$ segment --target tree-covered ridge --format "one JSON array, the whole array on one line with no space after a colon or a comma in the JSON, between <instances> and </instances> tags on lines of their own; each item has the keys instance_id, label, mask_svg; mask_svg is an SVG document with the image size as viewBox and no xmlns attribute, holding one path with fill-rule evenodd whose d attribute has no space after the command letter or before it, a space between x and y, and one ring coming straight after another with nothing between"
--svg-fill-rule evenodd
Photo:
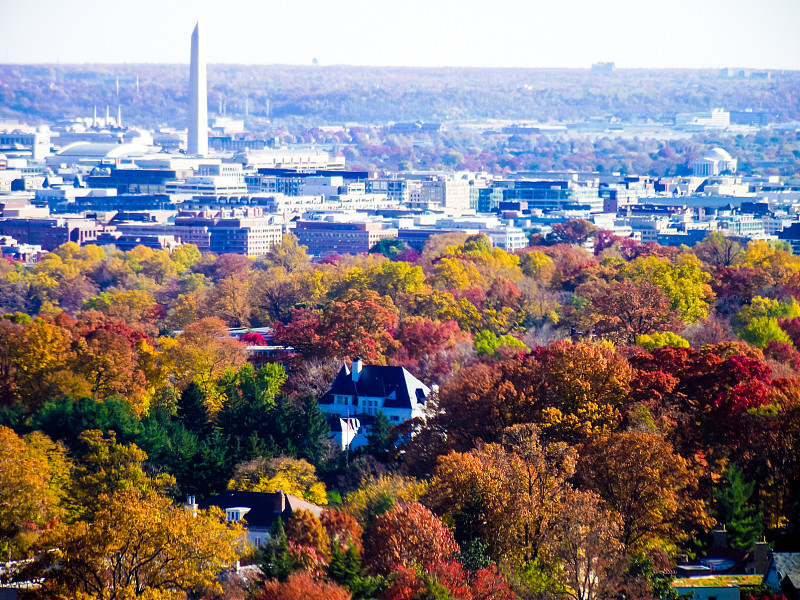
<instances>
[{"instance_id":1,"label":"tree-covered ridge","mask_svg":"<svg viewBox=\"0 0 800 600\"><path fill-rule=\"evenodd\" d=\"M553 236L514 254L492 247L486 237L451 234L434 237L420 250L385 244L366 256L335 256L313 263L291 235L264 258L203 254L187 245L172 253L66 244L31 267L4 261L0 264L0 522L3 558L36 557L19 576L47 575L41 593L63 598L69 589L96 596L180 598L246 597L230 578L221 592L215 575L239 557L260 566L264 579L249 590L256 598L575 598L668 597L667 571L679 553L702 554L713 524L726 523L732 545L747 551L757 536L787 544L798 535L800 507L800 315L799 258L765 241L743 243L714 234L692 249L644 245L569 222ZM365 449L346 455L328 441L329 426L317 403L343 362L358 355L368 363L402 366L437 390L427 402L428 418L395 425L379 414ZM320 519L304 511L277 526L265 547L243 557L238 534L212 512L187 521L173 504L191 494L201 499L227 490L287 492L326 508ZM251 364L244 343L228 336L228 327L271 327L271 342L288 347L280 362ZM110 570L100 556L118 557L120 565L138 564L126 540L138 535L148 542L138 548L182 569ZM251 333L247 343L264 343L261 334ZM146 520L155 513L170 528Z\"/></svg>"},{"instance_id":2,"label":"tree-covered ridge","mask_svg":"<svg viewBox=\"0 0 800 600\"><path fill-rule=\"evenodd\" d=\"M625 121L669 119L682 112L706 111L718 106L731 110L764 110L777 122L798 120L798 72L777 72L769 79L726 78L716 70L654 69L625 69L600 74L587 69L422 68L336 66L236 65L208 65L209 107L212 111L224 100L228 114L244 115L246 97L250 115L290 122L324 124L467 120L472 119L521 119L545 121L580 120L609 113ZM55 122L66 115L89 116L95 105L124 105L124 120L144 126L185 123L188 107L188 65L139 65L0 65L0 116L39 118ZM119 95L115 84L119 77Z\"/></svg>"}]
</instances>

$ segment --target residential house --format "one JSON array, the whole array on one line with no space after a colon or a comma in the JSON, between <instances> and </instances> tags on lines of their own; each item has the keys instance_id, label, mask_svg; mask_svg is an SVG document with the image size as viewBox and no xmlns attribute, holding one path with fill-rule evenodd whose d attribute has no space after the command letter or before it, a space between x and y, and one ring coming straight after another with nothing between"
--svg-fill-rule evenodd
<instances>
[{"instance_id":1,"label":"residential house","mask_svg":"<svg viewBox=\"0 0 800 600\"><path fill-rule=\"evenodd\" d=\"M197 503L194 502L194 497L190 496L184 506L188 510L207 509L212 506L218 507L226 512L227 520L231 522L243 521L247 534L247 543L259 548L267 539L272 525L279 517L286 523L294 512L301 510L307 510L319 518L322 508L295 496L278 491L274 493L233 491L228 491Z\"/></svg>"},{"instance_id":2,"label":"residential house","mask_svg":"<svg viewBox=\"0 0 800 600\"><path fill-rule=\"evenodd\" d=\"M798 600L798 588L800 588L800 552L773 552L768 569L763 579L763 584L772 594L785 596L789 600Z\"/></svg>"},{"instance_id":3,"label":"residential house","mask_svg":"<svg viewBox=\"0 0 800 600\"><path fill-rule=\"evenodd\" d=\"M382 412L393 426L411 419L424 417L425 401L432 390L401 366L364 365L357 356L350 369L345 363L340 370L329 389L318 401L321 411L328 415L334 442L346 447L357 448L366 444L370 429L376 415Z\"/></svg>"}]
</instances>

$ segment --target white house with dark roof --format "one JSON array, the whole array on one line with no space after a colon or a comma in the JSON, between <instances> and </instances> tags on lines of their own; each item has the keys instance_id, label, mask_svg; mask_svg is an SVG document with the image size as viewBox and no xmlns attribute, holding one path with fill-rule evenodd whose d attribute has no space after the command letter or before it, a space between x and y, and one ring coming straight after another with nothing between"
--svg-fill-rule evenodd
<instances>
[{"instance_id":1,"label":"white house with dark roof","mask_svg":"<svg viewBox=\"0 0 800 600\"><path fill-rule=\"evenodd\" d=\"M228 522L244 522L248 543L253 546L258 547L262 546L269 537L269 533L272 525L278 518L282 519L285 525L294 512L301 510L307 510L319 518L323 508L295 496L278 491L273 493L241 491L227 491L221 494L206 499L198 503L194 503L194 497L190 496L184 506L187 510L207 509L214 505L225 511Z\"/></svg>"},{"instance_id":2,"label":"white house with dark roof","mask_svg":"<svg viewBox=\"0 0 800 600\"><path fill-rule=\"evenodd\" d=\"M344 447L347 441L348 424L358 426L350 444L350 448L357 448L366 444L370 429L376 415L381 412L387 417L391 425L397 425L414 417L423 418L425 413L425 401L431 390L403 367L375 365L365 365L358 356L352 363L352 369L343 365L329 389L318 401L321 411L328 415L334 441Z\"/></svg>"}]
</instances>

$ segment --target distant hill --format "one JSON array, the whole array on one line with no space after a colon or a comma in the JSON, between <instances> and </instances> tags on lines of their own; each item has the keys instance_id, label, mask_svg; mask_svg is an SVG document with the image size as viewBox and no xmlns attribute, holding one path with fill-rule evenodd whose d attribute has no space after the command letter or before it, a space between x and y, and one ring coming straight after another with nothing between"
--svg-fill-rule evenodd
<instances>
[{"instance_id":1,"label":"distant hill","mask_svg":"<svg viewBox=\"0 0 800 600\"><path fill-rule=\"evenodd\" d=\"M442 121L482 118L569 120L612 114L625 120L642 119L669 120L677 113L723 107L732 110L765 110L775 122L800 120L800 72L773 72L770 79L727 78L712 70L621 70L602 74L587 69L408 68L389 67L208 65L209 111L216 113L223 101L228 115L244 115L246 97L250 115L299 124L384 123L390 121ZM69 116L90 116L95 105L101 115L108 104L114 114L118 101L122 106L123 122L152 127L158 125L184 126L186 120L188 65L127 64L123 65L0 65L0 117L52 121Z\"/></svg>"}]
</instances>

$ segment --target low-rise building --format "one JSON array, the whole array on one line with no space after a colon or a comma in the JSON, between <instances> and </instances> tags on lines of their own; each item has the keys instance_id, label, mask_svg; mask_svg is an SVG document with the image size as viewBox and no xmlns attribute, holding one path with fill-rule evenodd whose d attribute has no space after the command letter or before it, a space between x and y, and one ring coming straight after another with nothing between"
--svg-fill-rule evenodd
<instances>
[{"instance_id":1,"label":"low-rise building","mask_svg":"<svg viewBox=\"0 0 800 600\"><path fill-rule=\"evenodd\" d=\"M367 253L379 240L397 238L399 230L392 228L384 228L381 223L371 222L343 222L321 221L297 221L294 231L301 245L307 246L308 253L317 256L325 256L335 254L358 254Z\"/></svg>"},{"instance_id":2,"label":"low-rise building","mask_svg":"<svg viewBox=\"0 0 800 600\"><path fill-rule=\"evenodd\" d=\"M0 220L0 235L6 235L14 238L22 244L39 245L45 250L50 251L67 242L74 242L80 245L97 239L98 231L98 224L94 219L68 218L13 218Z\"/></svg>"}]
</instances>

